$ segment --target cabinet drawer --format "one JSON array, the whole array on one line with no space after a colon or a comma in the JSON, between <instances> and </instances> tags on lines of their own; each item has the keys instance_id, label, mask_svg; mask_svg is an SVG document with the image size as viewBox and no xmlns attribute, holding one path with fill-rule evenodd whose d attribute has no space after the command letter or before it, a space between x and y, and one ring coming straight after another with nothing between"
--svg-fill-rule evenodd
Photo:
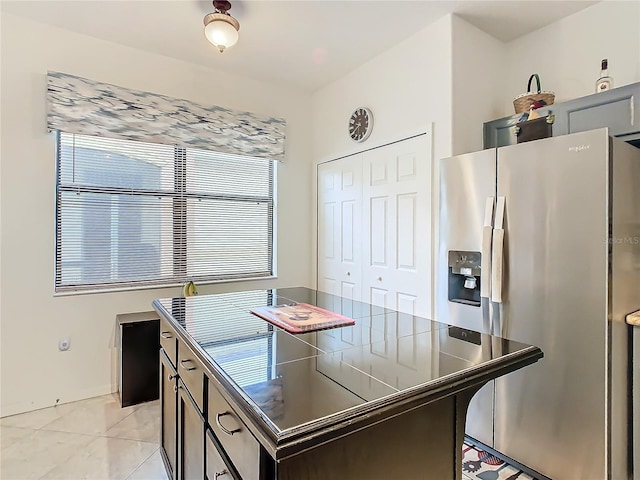
<instances>
[{"instance_id":1,"label":"cabinet drawer","mask_svg":"<svg viewBox=\"0 0 640 480\"><path fill-rule=\"evenodd\" d=\"M173 328L169 324L164 318L160 318L160 344L163 349L174 366L176 366L177 358L177 338Z\"/></svg>"},{"instance_id":2,"label":"cabinet drawer","mask_svg":"<svg viewBox=\"0 0 640 480\"><path fill-rule=\"evenodd\" d=\"M208 480L235 480L238 478L233 473L232 469L227 464L219 451L211 431L207 429L205 442L206 468L206 476Z\"/></svg>"},{"instance_id":3,"label":"cabinet drawer","mask_svg":"<svg viewBox=\"0 0 640 480\"><path fill-rule=\"evenodd\" d=\"M181 378L187 389L196 403L200 411L203 412L204 396L203 390L204 370L202 365L196 356L186 344L181 339L178 343L178 358L177 369L179 377Z\"/></svg>"},{"instance_id":4,"label":"cabinet drawer","mask_svg":"<svg viewBox=\"0 0 640 480\"><path fill-rule=\"evenodd\" d=\"M248 480L260 478L260 448L259 444L234 411L218 391L212 381L209 386L208 422L237 471L243 479Z\"/></svg>"}]
</instances>

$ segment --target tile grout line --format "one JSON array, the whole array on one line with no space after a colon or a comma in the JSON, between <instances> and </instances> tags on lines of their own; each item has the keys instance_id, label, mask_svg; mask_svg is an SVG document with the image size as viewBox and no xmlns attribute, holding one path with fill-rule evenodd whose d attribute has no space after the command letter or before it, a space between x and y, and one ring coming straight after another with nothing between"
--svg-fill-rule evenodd
<instances>
[{"instance_id":1,"label":"tile grout line","mask_svg":"<svg viewBox=\"0 0 640 480\"><path fill-rule=\"evenodd\" d=\"M157 448L145 459L129 473L129 475L123 480L127 480L131 478L133 474L140 469L142 465L151 459L156 453L159 449L159 444Z\"/></svg>"}]
</instances>

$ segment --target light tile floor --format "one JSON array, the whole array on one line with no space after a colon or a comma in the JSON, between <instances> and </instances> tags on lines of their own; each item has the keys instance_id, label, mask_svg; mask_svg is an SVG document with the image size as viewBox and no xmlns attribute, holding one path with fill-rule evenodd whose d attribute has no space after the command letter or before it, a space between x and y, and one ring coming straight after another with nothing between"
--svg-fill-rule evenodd
<instances>
[{"instance_id":1,"label":"light tile floor","mask_svg":"<svg viewBox=\"0 0 640 480\"><path fill-rule=\"evenodd\" d=\"M121 408L117 395L112 394L48 408L0 419L0 480L58 479L71 480L91 479L96 480L168 480L159 450L160 408L159 401ZM471 480L469 476L463 474L463 480Z\"/></svg>"},{"instance_id":2,"label":"light tile floor","mask_svg":"<svg viewBox=\"0 0 640 480\"><path fill-rule=\"evenodd\" d=\"M168 480L159 451L160 406L159 401L121 408L117 395L106 395L82 401L66 404L0 419L0 479L5 480L53 479L77 480L84 479Z\"/></svg>"}]
</instances>

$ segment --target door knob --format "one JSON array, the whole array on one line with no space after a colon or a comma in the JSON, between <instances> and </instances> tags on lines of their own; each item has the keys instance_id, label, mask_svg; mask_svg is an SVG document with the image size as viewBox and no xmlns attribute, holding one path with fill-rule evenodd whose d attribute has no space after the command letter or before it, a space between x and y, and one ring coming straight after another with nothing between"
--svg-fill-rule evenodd
<instances>
[{"instance_id":1,"label":"door knob","mask_svg":"<svg viewBox=\"0 0 640 480\"><path fill-rule=\"evenodd\" d=\"M348 275L346 276L350 276L350 272L345 273Z\"/></svg>"},{"instance_id":2,"label":"door knob","mask_svg":"<svg viewBox=\"0 0 640 480\"><path fill-rule=\"evenodd\" d=\"M382 277L380 276L378 277L377 278L378 281L382 281Z\"/></svg>"}]
</instances>

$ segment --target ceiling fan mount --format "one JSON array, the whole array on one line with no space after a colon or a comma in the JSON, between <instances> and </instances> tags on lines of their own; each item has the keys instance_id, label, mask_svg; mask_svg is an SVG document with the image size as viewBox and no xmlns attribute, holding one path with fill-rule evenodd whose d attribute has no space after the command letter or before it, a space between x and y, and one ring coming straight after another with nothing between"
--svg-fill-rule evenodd
<instances>
[{"instance_id":1,"label":"ceiling fan mount","mask_svg":"<svg viewBox=\"0 0 640 480\"><path fill-rule=\"evenodd\" d=\"M227 14L227 11L231 9L231 4L229 1L225 0L214 0L213 5L217 12L225 14Z\"/></svg>"}]
</instances>

